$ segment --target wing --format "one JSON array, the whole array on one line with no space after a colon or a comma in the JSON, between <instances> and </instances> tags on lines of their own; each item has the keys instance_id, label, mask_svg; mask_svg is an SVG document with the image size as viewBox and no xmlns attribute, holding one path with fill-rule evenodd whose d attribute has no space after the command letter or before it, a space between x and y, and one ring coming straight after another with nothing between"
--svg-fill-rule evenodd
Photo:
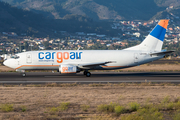
<instances>
[{"instance_id":1,"label":"wing","mask_svg":"<svg viewBox=\"0 0 180 120\"><path fill-rule=\"evenodd\" d=\"M105 65L109 63L116 63L113 61L108 61L106 62L100 62L94 63L80 64L77 66L80 68L90 68L97 67L101 65Z\"/></svg>"}]
</instances>

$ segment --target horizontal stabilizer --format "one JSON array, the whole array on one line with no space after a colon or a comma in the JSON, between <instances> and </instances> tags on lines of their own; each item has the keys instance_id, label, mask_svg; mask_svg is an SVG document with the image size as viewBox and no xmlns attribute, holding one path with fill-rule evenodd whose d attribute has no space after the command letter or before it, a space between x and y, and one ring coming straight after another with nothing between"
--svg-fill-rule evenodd
<instances>
[{"instance_id":1,"label":"horizontal stabilizer","mask_svg":"<svg viewBox=\"0 0 180 120\"><path fill-rule=\"evenodd\" d=\"M150 53L150 55L159 55L166 54L164 55L169 54L175 51L164 51L160 52Z\"/></svg>"}]
</instances>

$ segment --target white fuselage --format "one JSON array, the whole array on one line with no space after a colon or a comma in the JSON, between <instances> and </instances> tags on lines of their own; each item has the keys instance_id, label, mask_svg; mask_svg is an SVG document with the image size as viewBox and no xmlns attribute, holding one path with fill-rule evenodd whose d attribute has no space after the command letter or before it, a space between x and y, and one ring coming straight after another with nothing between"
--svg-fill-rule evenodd
<instances>
[{"instance_id":1,"label":"white fuselage","mask_svg":"<svg viewBox=\"0 0 180 120\"><path fill-rule=\"evenodd\" d=\"M23 52L16 55L20 57L16 59L9 59L7 62L9 63L5 63L6 65L17 70L43 70L41 69L50 70L58 70L60 65L64 64L68 64L77 66L81 65L86 64L101 62L112 61L112 63L109 63L105 65L101 65L96 67L88 68L86 69L101 70L105 70L120 69L135 66L153 61L164 57L164 55L159 56L155 55L153 56L149 53L145 51L133 50L47 50L43 51L35 51Z\"/></svg>"}]
</instances>

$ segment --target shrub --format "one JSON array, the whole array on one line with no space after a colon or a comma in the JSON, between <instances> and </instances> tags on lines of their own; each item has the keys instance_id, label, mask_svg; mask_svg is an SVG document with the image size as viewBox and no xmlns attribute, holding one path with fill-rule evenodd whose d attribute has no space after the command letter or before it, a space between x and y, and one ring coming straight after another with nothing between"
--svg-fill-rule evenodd
<instances>
[{"instance_id":1,"label":"shrub","mask_svg":"<svg viewBox=\"0 0 180 120\"><path fill-rule=\"evenodd\" d=\"M151 108L153 105L152 103L145 103L145 105L143 107L147 109Z\"/></svg>"},{"instance_id":2,"label":"shrub","mask_svg":"<svg viewBox=\"0 0 180 120\"><path fill-rule=\"evenodd\" d=\"M90 106L88 105L81 105L81 109L84 111L87 111Z\"/></svg>"},{"instance_id":3,"label":"shrub","mask_svg":"<svg viewBox=\"0 0 180 120\"><path fill-rule=\"evenodd\" d=\"M180 101L176 102L178 103L174 103L175 110L176 109L180 109Z\"/></svg>"},{"instance_id":4,"label":"shrub","mask_svg":"<svg viewBox=\"0 0 180 120\"><path fill-rule=\"evenodd\" d=\"M174 102L176 103L180 101L180 98L178 97L176 98L175 98Z\"/></svg>"},{"instance_id":5,"label":"shrub","mask_svg":"<svg viewBox=\"0 0 180 120\"><path fill-rule=\"evenodd\" d=\"M97 107L98 112L99 111L104 112L114 112L115 106L117 106L117 104L113 103L108 104L110 105L102 104Z\"/></svg>"},{"instance_id":6,"label":"shrub","mask_svg":"<svg viewBox=\"0 0 180 120\"><path fill-rule=\"evenodd\" d=\"M140 104L136 102L132 102L130 103L129 104L130 110L133 111L137 111L139 109L140 105Z\"/></svg>"},{"instance_id":7,"label":"shrub","mask_svg":"<svg viewBox=\"0 0 180 120\"><path fill-rule=\"evenodd\" d=\"M169 110L172 110L174 108L175 104L173 102L169 102L171 103L168 103L166 108Z\"/></svg>"},{"instance_id":8,"label":"shrub","mask_svg":"<svg viewBox=\"0 0 180 120\"><path fill-rule=\"evenodd\" d=\"M97 110L101 112L108 112L109 106L105 104L100 104L102 105L98 105Z\"/></svg>"},{"instance_id":9,"label":"shrub","mask_svg":"<svg viewBox=\"0 0 180 120\"><path fill-rule=\"evenodd\" d=\"M3 112L10 112L14 110L13 105L14 104L2 104L0 107Z\"/></svg>"},{"instance_id":10,"label":"shrub","mask_svg":"<svg viewBox=\"0 0 180 120\"><path fill-rule=\"evenodd\" d=\"M67 110L70 103L68 102L64 102L60 103L60 104L59 108L58 106L59 110L63 111Z\"/></svg>"},{"instance_id":11,"label":"shrub","mask_svg":"<svg viewBox=\"0 0 180 120\"><path fill-rule=\"evenodd\" d=\"M139 116L135 114L129 114L131 115L126 115L121 117L121 120L144 120L142 116Z\"/></svg>"},{"instance_id":12,"label":"shrub","mask_svg":"<svg viewBox=\"0 0 180 120\"><path fill-rule=\"evenodd\" d=\"M119 106L115 106L114 110L117 116L118 115L119 115L125 112L125 108L122 106L121 106L117 105Z\"/></svg>"},{"instance_id":13,"label":"shrub","mask_svg":"<svg viewBox=\"0 0 180 120\"><path fill-rule=\"evenodd\" d=\"M170 98L171 97L167 96L161 101L162 104L169 103L170 102Z\"/></svg>"},{"instance_id":14,"label":"shrub","mask_svg":"<svg viewBox=\"0 0 180 120\"><path fill-rule=\"evenodd\" d=\"M121 120L162 120L163 118L163 114L159 112L157 108L146 109L144 108L142 109L138 109L136 113L134 114L126 115L121 117Z\"/></svg>"},{"instance_id":15,"label":"shrub","mask_svg":"<svg viewBox=\"0 0 180 120\"><path fill-rule=\"evenodd\" d=\"M58 110L58 108L54 107L53 106L50 110L50 112L57 112Z\"/></svg>"},{"instance_id":16,"label":"shrub","mask_svg":"<svg viewBox=\"0 0 180 120\"><path fill-rule=\"evenodd\" d=\"M180 113L176 113L173 118L173 120L180 120Z\"/></svg>"},{"instance_id":17,"label":"shrub","mask_svg":"<svg viewBox=\"0 0 180 120\"><path fill-rule=\"evenodd\" d=\"M153 113L159 110L157 109L159 108L153 107L149 109L147 109L149 113Z\"/></svg>"},{"instance_id":18,"label":"shrub","mask_svg":"<svg viewBox=\"0 0 180 120\"><path fill-rule=\"evenodd\" d=\"M56 107L52 107L50 110L50 114L52 115L56 115L54 114L60 110Z\"/></svg>"},{"instance_id":19,"label":"shrub","mask_svg":"<svg viewBox=\"0 0 180 120\"><path fill-rule=\"evenodd\" d=\"M21 108L23 113L24 112L27 110L26 106L22 106Z\"/></svg>"}]
</instances>

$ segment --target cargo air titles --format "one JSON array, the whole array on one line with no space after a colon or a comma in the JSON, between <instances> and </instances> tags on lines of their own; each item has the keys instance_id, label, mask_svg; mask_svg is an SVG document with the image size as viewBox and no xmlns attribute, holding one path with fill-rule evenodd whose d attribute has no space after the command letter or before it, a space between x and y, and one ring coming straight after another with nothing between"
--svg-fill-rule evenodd
<instances>
[{"instance_id":1,"label":"cargo air titles","mask_svg":"<svg viewBox=\"0 0 180 120\"><path fill-rule=\"evenodd\" d=\"M67 60L71 59L72 60L77 59L81 59L82 52L39 52L38 54L39 62L54 62L55 59L57 62L57 63L61 63L65 60Z\"/></svg>"}]
</instances>

